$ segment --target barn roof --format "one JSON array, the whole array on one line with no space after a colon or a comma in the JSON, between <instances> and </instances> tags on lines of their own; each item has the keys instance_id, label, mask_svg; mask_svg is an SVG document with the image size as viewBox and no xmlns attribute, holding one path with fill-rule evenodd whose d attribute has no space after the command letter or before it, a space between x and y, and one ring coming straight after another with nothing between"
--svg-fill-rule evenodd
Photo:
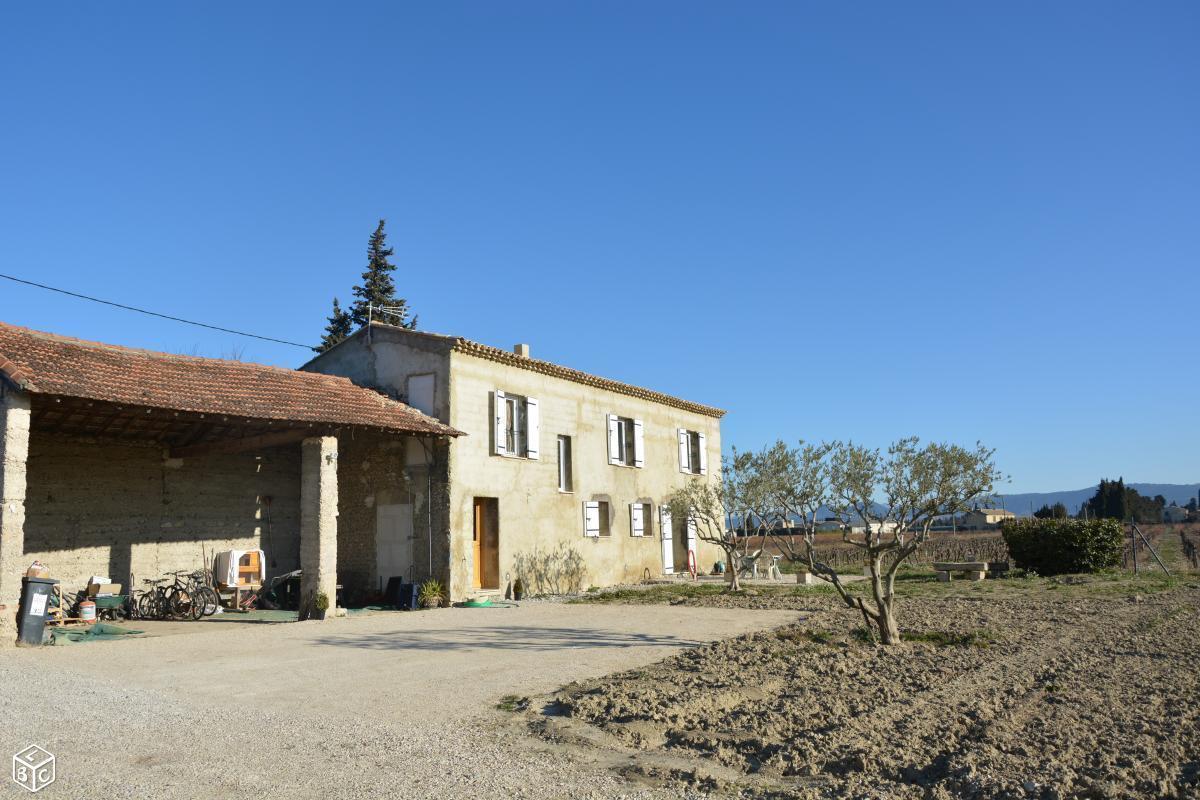
<instances>
[{"instance_id":1,"label":"barn roof","mask_svg":"<svg viewBox=\"0 0 1200 800\"><path fill-rule=\"evenodd\" d=\"M397 432L457 436L460 432L409 406L340 377L245 362L164 353L82 340L0 323L0 375L18 388L33 394L78 398L147 408L233 416L241 418L367 427Z\"/></svg>"}]
</instances>

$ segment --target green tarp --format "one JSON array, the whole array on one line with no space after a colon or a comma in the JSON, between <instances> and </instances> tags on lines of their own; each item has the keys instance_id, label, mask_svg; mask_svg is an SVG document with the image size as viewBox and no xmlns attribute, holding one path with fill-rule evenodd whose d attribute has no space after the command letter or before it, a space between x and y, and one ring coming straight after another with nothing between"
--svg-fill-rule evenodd
<instances>
[{"instance_id":1,"label":"green tarp","mask_svg":"<svg viewBox=\"0 0 1200 800\"><path fill-rule=\"evenodd\" d=\"M119 638L123 636L141 634L143 631L124 628L119 626L105 623L97 623L90 625L84 625L76 627L63 627L53 630L53 641L54 645L80 643L94 641Z\"/></svg>"}]
</instances>

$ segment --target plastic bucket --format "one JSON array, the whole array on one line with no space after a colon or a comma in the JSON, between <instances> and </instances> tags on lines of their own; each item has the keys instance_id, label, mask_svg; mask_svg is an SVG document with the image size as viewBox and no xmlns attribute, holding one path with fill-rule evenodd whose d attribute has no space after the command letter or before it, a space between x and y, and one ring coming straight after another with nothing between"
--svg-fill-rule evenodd
<instances>
[{"instance_id":1,"label":"plastic bucket","mask_svg":"<svg viewBox=\"0 0 1200 800\"><path fill-rule=\"evenodd\" d=\"M92 624L96 622L96 605L94 602L85 600L79 604L80 612L80 619L85 623Z\"/></svg>"}]
</instances>

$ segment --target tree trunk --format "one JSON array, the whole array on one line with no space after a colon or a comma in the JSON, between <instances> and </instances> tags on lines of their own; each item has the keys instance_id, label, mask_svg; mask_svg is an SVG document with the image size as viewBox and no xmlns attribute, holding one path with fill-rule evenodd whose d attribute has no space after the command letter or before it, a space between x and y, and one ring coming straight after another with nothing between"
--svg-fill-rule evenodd
<instances>
[{"instance_id":1,"label":"tree trunk","mask_svg":"<svg viewBox=\"0 0 1200 800\"><path fill-rule=\"evenodd\" d=\"M737 554L736 549L726 549L726 567L728 578L728 590L733 593L741 590L738 572L740 572L735 564L737 560Z\"/></svg>"},{"instance_id":2,"label":"tree trunk","mask_svg":"<svg viewBox=\"0 0 1200 800\"><path fill-rule=\"evenodd\" d=\"M902 638L895 618L892 597L888 597L878 604L878 614L875 621L878 629L881 643L885 645L901 644Z\"/></svg>"}]
</instances>

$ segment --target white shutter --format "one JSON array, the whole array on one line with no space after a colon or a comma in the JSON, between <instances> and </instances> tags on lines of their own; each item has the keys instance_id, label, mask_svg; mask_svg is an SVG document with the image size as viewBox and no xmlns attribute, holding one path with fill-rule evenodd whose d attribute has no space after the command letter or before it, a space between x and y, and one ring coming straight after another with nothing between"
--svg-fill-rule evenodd
<instances>
[{"instance_id":1,"label":"white shutter","mask_svg":"<svg viewBox=\"0 0 1200 800\"><path fill-rule=\"evenodd\" d=\"M587 537L599 537L600 533L600 511L599 502L595 501L587 501L583 503L584 521L584 535Z\"/></svg>"},{"instance_id":2,"label":"white shutter","mask_svg":"<svg viewBox=\"0 0 1200 800\"><path fill-rule=\"evenodd\" d=\"M494 453L502 455L506 454L506 414L505 393L499 390L494 390Z\"/></svg>"},{"instance_id":3,"label":"white shutter","mask_svg":"<svg viewBox=\"0 0 1200 800\"><path fill-rule=\"evenodd\" d=\"M672 516L667 506L660 506L659 512L662 550L663 574L673 574L674 570L673 536L672 521Z\"/></svg>"},{"instance_id":4,"label":"white shutter","mask_svg":"<svg viewBox=\"0 0 1200 800\"><path fill-rule=\"evenodd\" d=\"M686 538L687 550L694 553L696 549L696 543L697 527L695 518L689 514L687 521L686 532Z\"/></svg>"},{"instance_id":5,"label":"white shutter","mask_svg":"<svg viewBox=\"0 0 1200 800\"><path fill-rule=\"evenodd\" d=\"M706 438L704 432L698 433L699 447L699 474L703 475L707 475L707 461Z\"/></svg>"},{"instance_id":6,"label":"white shutter","mask_svg":"<svg viewBox=\"0 0 1200 800\"><path fill-rule=\"evenodd\" d=\"M528 458L537 460L539 456L540 422L538 401L534 398L527 398L526 403L526 454Z\"/></svg>"},{"instance_id":7,"label":"white shutter","mask_svg":"<svg viewBox=\"0 0 1200 800\"><path fill-rule=\"evenodd\" d=\"M640 468L644 467L644 435L643 422L639 419L634 419L634 438L633 442L634 454L634 466Z\"/></svg>"},{"instance_id":8,"label":"white shutter","mask_svg":"<svg viewBox=\"0 0 1200 800\"><path fill-rule=\"evenodd\" d=\"M644 536L644 505L640 503L630 504L631 536L640 537Z\"/></svg>"},{"instance_id":9,"label":"white shutter","mask_svg":"<svg viewBox=\"0 0 1200 800\"><path fill-rule=\"evenodd\" d=\"M680 428L678 434L679 471L685 473L691 473L690 458L690 450L688 433L686 429Z\"/></svg>"},{"instance_id":10,"label":"white shutter","mask_svg":"<svg viewBox=\"0 0 1200 800\"><path fill-rule=\"evenodd\" d=\"M618 430L619 425L617 416L608 413L607 418L608 444L608 459L610 465L620 463L619 431Z\"/></svg>"}]
</instances>

